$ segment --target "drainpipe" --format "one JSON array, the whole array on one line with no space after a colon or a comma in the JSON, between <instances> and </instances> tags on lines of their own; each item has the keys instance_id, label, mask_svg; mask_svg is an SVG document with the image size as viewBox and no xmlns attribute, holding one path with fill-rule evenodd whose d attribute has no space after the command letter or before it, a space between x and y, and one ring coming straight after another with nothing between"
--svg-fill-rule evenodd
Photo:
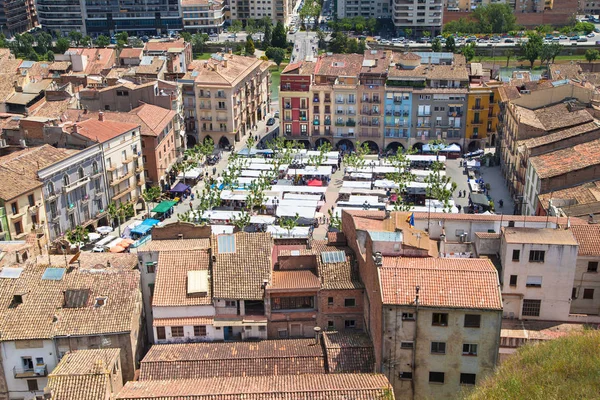
<instances>
[{"instance_id":1,"label":"drainpipe","mask_svg":"<svg viewBox=\"0 0 600 400\"><path fill-rule=\"evenodd\" d=\"M413 341L412 364L412 381L411 379L412 399L415 400L415 390L416 368L416 353L417 349L418 329L418 320L419 300L419 296L420 286L417 285L415 289L416 293L415 302L415 325Z\"/></svg>"}]
</instances>

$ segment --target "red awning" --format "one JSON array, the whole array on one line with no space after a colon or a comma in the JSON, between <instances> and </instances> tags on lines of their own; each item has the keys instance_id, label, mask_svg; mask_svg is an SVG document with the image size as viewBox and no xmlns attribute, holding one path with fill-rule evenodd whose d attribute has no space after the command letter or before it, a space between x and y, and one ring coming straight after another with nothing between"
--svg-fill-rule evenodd
<instances>
[{"instance_id":1,"label":"red awning","mask_svg":"<svg viewBox=\"0 0 600 400\"><path fill-rule=\"evenodd\" d=\"M320 187L322 186L322 181L317 179L313 179L309 181L308 180L307 186Z\"/></svg>"}]
</instances>

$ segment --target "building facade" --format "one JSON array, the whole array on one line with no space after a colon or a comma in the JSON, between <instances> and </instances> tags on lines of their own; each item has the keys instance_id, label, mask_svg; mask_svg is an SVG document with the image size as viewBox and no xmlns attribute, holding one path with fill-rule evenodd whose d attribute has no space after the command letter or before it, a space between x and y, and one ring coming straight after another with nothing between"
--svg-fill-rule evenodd
<instances>
[{"instance_id":1,"label":"building facade","mask_svg":"<svg viewBox=\"0 0 600 400\"><path fill-rule=\"evenodd\" d=\"M430 32L432 37L441 33L443 14L443 0L432 0L428 1L422 0L417 0L416 3L410 0L393 0L391 3L391 12L394 25L397 31L404 32L405 29L411 29L413 34L417 37L423 36L423 32Z\"/></svg>"},{"instance_id":2,"label":"building facade","mask_svg":"<svg viewBox=\"0 0 600 400\"><path fill-rule=\"evenodd\" d=\"M215 55L209 60L193 61L184 77L178 81L182 84L184 118L187 135L187 146L192 147L209 136L218 147L230 146L239 141L259 121L264 119L270 112L270 63L254 58L221 53Z\"/></svg>"},{"instance_id":3,"label":"building facade","mask_svg":"<svg viewBox=\"0 0 600 400\"><path fill-rule=\"evenodd\" d=\"M244 24L250 19L255 19L270 18L275 23L280 21L285 24L292 13L294 8L297 3L295 0L270 0L266 1L252 0L233 0L229 1L231 20L240 19Z\"/></svg>"},{"instance_id":4,"label":"building facade","mask_svg":"<svg viewBox=\"0 0 600 400\"><path fill-rule=\"evenodd\" d=\"M65 36L72 31L77 31L85 34L85 16L83 7L80 0L36 0L36 6L39 24L48 32L60 32L61 36Z\"/></svg>"},{"instance_id":5,"label":"building facade","mask_svg":"<svg viewBox=\"0 0 600 400\"><path fill-rule=\"evenodd\" d=\"M86 228L94 229L99 220L106 219L106 208L108 204L107 195L107 189L101 145L93 145L65 159L38 171L38 176L43 185L45 211L48 218L48 228L49 240L52 241L64 235L67 231L79 226Z\"/></svg>"},{"instance_id":6,"label":"building facade","mask_svg":"<svg viewBox=\"0 0 600 400\"><path fill-rule=\"evenodd\" d=\"M4 0L4 12L6 16L6 21L5 30L2 31L6 35L11 36L15 34L25 32L38 26L37 11L33 0Z\"/></svg>"},{"instance_id":7,"label":"building facade","mask_svg":"<svg viewBox=\"0 0 600 400\"><path fill-rule=\"evenodd\" d=\"M598 266L600 262L600 252L598 248L596 239L600 233L599 225L576 225L571 228L572 233L579 244L575 273L575 277L572 291L570 312L574 314L600 315L600 276L598 273Z\"/></svg>"},{"instance_id":8,"label":"building facade","mask_svg":"<svg viewBox=\"0 0 600 400\"><path fill-rule=\"evenodd\" d=\"M183 19L183 29L193 32L206 33L222 33L225 20L225 2L218 0L183 0L181 4Z\"/></svg>"}]
</instances>

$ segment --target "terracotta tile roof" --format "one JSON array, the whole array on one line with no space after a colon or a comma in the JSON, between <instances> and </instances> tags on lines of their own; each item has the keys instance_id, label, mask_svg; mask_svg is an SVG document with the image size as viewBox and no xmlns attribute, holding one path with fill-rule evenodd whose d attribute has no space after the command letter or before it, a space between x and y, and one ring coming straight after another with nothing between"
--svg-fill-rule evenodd
<instances>
[{"instance_id":1,"label":"terracotta tile roof","mask_svg":"<svg viewBox=\"0 0 600 400\"><path fill-rule=\"evenodd\" d=\"M166 60L162 59L158 57L154 57L150 64L141 65L133 67L136 74L154 75L158 75L163 68L166 64Z\"/></svg>"},{"instance_id":2,"label":"terracotta tile roof","mask_svg":"<svg viewBox=\"0 0 600 400\"><path fill-rule=\"evenodd\" d=\"M69 120L66 114L65 114L68 109L75 105L76 101L76 97L72 99L69 99L53 101L46 101L42 106L38 108L34 111L33 116L38 117L43 117L60 120L61 122L65 122Z\"/></svg>"},{"instance_id":3,"label":"terracotta tile roof","mask_svg":"<svg viewBox=\"0 0 600 400\"><path fill-rule=\"evenodd\" d=\"M211 240L212 244L213 254L216 260L213 265L214 298L233 299L262 300L264 292L264 281L271 282L271 250L273 243L270 233L249 233L239 232L232 235L223 235L213 236ZM233 249L219 248L219 236L232 236Z\"/></svg>"},{"instance_id":4,"label":"terracotta tile roof","mask_svg":"<svg viewBox=\"0 0 600 400\"><path fill-rule=\"evenodd\" d=\"M138 252L172 251L187 250L195 250L210 249L210 239L206 238L207 239L188 239L166 240L152 240L146 244L138 248Z\"/></svg>"},{"instance_id":5,"label":"terracotta tile roof","mask_svg":"<svg viewBox=\"0 0 600 400\"><path fill-rule=\"evenodd\" d=\"M498 239L501 237L500 233L482 232L475 232L475 235L480 238L483 239Z\"/></svg>"},{"instance_id":6,"label":"terracotta tile roof","mask_svg":"<svg viewBox=\"0 0 600 400\"><path fill-rule=\"evenodd\" d=\"M575 79L579 79L581 76L582 70L579 64L550 64L549 68L550 70L550 80Z\"/></svg>"},{"instance_id":7,"label":"terracotta tile roof","mask_svg":"<svg viewBox=\"0 0 600 400\"><path fill-rule=\"evenodd\" d=\"M213 317L183 317L179 318L153 318L153 327L179 326L190 326L207 325L211 325L215 322Z\"/></svg>"},{"instance_id":8,"label":"terracotta tile roof","mask_svg":"<svg viewBox=\"0 0 600 400\"><path fill-rule=\"evenodd\" d=\"M595 131L600 129L600 122L596 120L576 126L564 129L538 137L525 140L519 141L519 145L523 145L530 149L568 139L576 136Z\"/></svg>"},{"instance_id":9,"label":"terracotta tile roof","mask_svg":"<svg viewBox=\"0 0 600 400\"><path fill-rule=\"evenodd\" d=\"M170 49L177 48L181 48L181 49L185 48L185 43L183 38L175 40L150 40L145 44L144 48L144 52L156 52L161 51L165 52Z\"/></svg>"},{"instance_id":10,"label":"terracotta tile roof","mask_svg":"<svg viewBox=\"0 0 600 400\"><path fill-rule=\"evenodd\" d=\"M303 62L298 62L294 63L289 63L284 69L281 73L281 74L285 74L289 73L293 71L299 71L301 66L302 66Z\"/></svg>"},{"instance_id":11,"label":"terracotta tile roof","mask_svg":"<svg viewBox=\"0 0 600 400\"><path fill-rule=\"evenodd\" d=\"M129 114L135 114L146 125L150 128L151 132L156 136L160 135L163 131L173 120L176 115L176 111L149 104L143 104L143 105L132 110Z\"/></svg>"},{"instance_id":12,"label":"terracotta tile roof","mask_svg":"<svg viewBox=\"0 0 600 400\"><path fill-rule=\"evenodd\" d=\"M327 239L329 244L334 245L346 245L347 243L347 239L344 233L342 232L328 232L327 235Z\"/></svg>"},{"instance_id":13,"label":"terracotta tile roof","mask_svg":"<svg viewBox=\"0 0 600 400\"><path fill-rule=\"evenodd\" d=\"M206 305L212 304L210 278L209 280L207 293L200 295L188 295L187 291L188 271L209 271L210 265L209 254L207 250L188 250L186 251L160 251L158 259L154 295L152 301L152 306L183 306Z\"/></svg>"},{"instance_id":14,"label":"terracotta tile roof","mask_svg":"<svg viewBox=\"0 0 600 400\"><path fill-rule=\"evenodd\" d=\"M316 275L310 270L295 270L293 271L273 271L273 277L272 284L267 287L270 289L312 289L316 290L320 288L320 281Z\"/></svg>"},{"instance_id":15,"label":"terracotta tile roof","mask_svg":"<svg viewBox=\"0 0 600 400\"><path fill-rule=\"evenodd\" d=\"M48 385L52 390L53 395L52 398L58 400L70 400L74 399L83 400L105 400L110 392L110 372L113 366L120 357L120 349L102 349L100 350L81 350L66 354L48 377Z\"/></svg>"},{"instance_id":16,"label":"terracotta tile roof","mask_svg":"<svg viewBox=\"0 0 600 400\"><path fill-rule=\"evenodd\" d=\"M26 267L18 279L0 279L0 329L3 341L31 339L51 339L55 337L68 335L79 336L128 332L132 329L133 317L141 305L140 280L139 271L133 269L137 266L137 257L133 254L116 254L82 253L78 259L80 263L71 272L66 272L61 280L41 280L48 264L48 256L40 257ZM62 256L50 256L50 265L56 268L65 266L65 260ZM15 293L23 294L21 304L11 307ZM107 297L105 305L100 307L95 306L95 297ZM65 306L65 298L73 302L76 307L70 308Z\"/></svg>"},{"instance_id":17,"label":"terracotta tile roof","mask_svg":"<svg viewBox=\"0 0 600 400\"><path fill-rule=\"evenodd\" d=\"M119 54L119 58L141 58L144 49L142 48L123 48Z\"/></svg>"},{"instance_id":18,"label":"terracotta tile roof","mask_svg":"<svg viewBox=\"0 0 600 400\"><path fill-rule=\"evenodd\" d=\"M594 224L589 225L575 225L571 226L571 231L579 245L579 249L578 254L584 256L600 256L600 225Z\"/></svg>"},{"instance_id":19,"label":"terracotta tile roof","mask_svg":"<svg viewBox=\"0 0 600 400\"><path fill-rule=\"evenodd\" d=\"M366 50L363 54L364 59L361 70L361 74L382 74L387 75L387 71L393 54L391 51L381 50Z\"/></svg>"},{"instance_id":20,"label":"terracotta tile roof","mask_svg":"<svg viewBox=\"0 0 600 400\"><path fill-rule=\"evenodd\" d=\"M72 150L58 149L48 144L38 147L34 147L15 152L0 158L0 172L2 183L0 186L0 199L7 201L29 192L42 185L38 179L37 174L38 170L45 168L70 156L78 152Z\"/></svg>"},{"instance_id":21,"label":"terracotta tile roof","mask_svg":"<svg viewBox=\"0 0 600 400\"><path fill-rule=\"evenodd\" d=\"M86 48L82 49L69 49L68 52L76 51L76 54L80 54L87 58L87 64L83 72L86 75L101 75L102 71L113 67L115 56L115 49L109 48Z\"/></svg>"},{"instance_id":22,"label":"terracotta tile roof","mask_svg":"<svg viewBox=\"0 0 600 400\"><path fill-rule=\"evenodd\" d=\"M175 379L192 379L214 377L241 376L276 375L325 374L325 358L321 346L315 344L315 339L284 339L276 340L230 342L194 343L159 345L153 345L140 364L140 380Z\"/></svg>"},{"instance_id":23,"label":"terracotta tile roof","mask_svg":"<svg viewBox=\"0 0 600 400\"><path fill-rule=\"evenodd\" d=\"M420 306L425 307L439 307L502 310L502 301L499 288L498 272L488 259L436 258L415 258L383 257L383 266L380 270L383 304L408 305L414 304L415 296L415 287L420 286L419 298Z\"/></svg>"},{"instance_id":24,"label":"terracotta tile roof","mask_svg":"<svg viewBox=\"0 0 600 400\"><path fill-rule=\"evenodd\" d=\"M407 60L421 60L421 57L418 55L412 52L403 52L401 53L395 53L394 57L398 59Z\"/></svg>"},{"instance_id":25,"label":"terracotta tile roof","mask_svg":"<svg viewBox=\"0 0 600 400\"><path fill-rule=\"evenodd\" d=\"M298 400L317 399L340 400L371 400L384 397L392 389L384 374L323 374L321 375L282 376L237 377L227 378L214 378L168 381L150 381L128 382L116 398L120 400L180 399L193 400L227 400L243 398L255 400L269 400L274 399Z\"/></svg>"},{"instance_id":26,"label":"terracotta tile roof","mask_svg":"<svg viewBox=\"0 0 600 400\"><path fill-rule=\"evenodd\" d=\"M375 358L373 345L368 334L360 332L323 332L323 341L327 357L328 373L370 373L374 371L375 365Z\"/></svg>"},{"instance_id":27,"label":"terracotta tile roof","mask_svg":"<svg viewBox=\"0 0 600 400\"><path fill-rule=\"evenodd\" d=\"M529 159L540 179L550 178L563 175L575 171L598 165L600 164L600 139L598 139L563 149L533 157Z\"/></svg>"},{"instance_id":28,"label":"terracotta tile roof","mask_svg":"<svg viewBox=\"0 0 600 400\"><path fill-rule=\"evenodd\" d=\"M555 229L545 228L547 229L532 228L508 227L503 229L504 240L508 243L546 244L567 245L577 246L577 242L570 230Z\"/></svg>"},{"instance_id":29,"label":"terracotta tile roof","mask_svg":"<svg viewBox=\"0 0 600 400\"><path fill-rule=\"evenodd\" d=\"M590 122L594 120L593 116L585 109L580 109L571 111L566 103L561 103L556 105L542 108L535 110L535 114L544 126L546 130L551 131L556 129L568 127Z\"/></svg>"},{"instance_id":30,"label":"terracotta tile roof","mask_svg":"<svg viewBox=\"0 0 600 400\"><path fill-rule=\"evenodd\" d=\"M361 70L364 57L362 54L334 54L332 55L321 56L316 63L315 71L315 75L335 76L352 77L357 77Z\"/></svg>"},{"instance_id":31,"label":"terracotta tile roof","mask_svg":"<svg viewBox=\"0 0 600 400\"><path fill-rule=\"evenodd\" d=\"M198 84L202 84L222 86L228 87L235 86L247 77L251 76L264 66L270 65L270 63L253 57L249 57L219 53L217 57L224 61L219 61L214 58L204 61L197 60L191 63L188 67L188 71L183 79L189 79L194 81ZM228 65L225 68L225 59Z\"/></svg>"},{"instance_id":32,"label":"terracotta tile roof","mask_svg":"<svg viewBox=\"0 0 600 400\"><path fill-rule=\"evenodd\" d=\"M579 205L594 203L600 201L600 180L585 183L584 184L561 190L550 193L546 193L538 195L538 200L544 209L548 209L550 199L552 198L555 206L559 204L561 200L574 200L576 205Z\"/></svg>"},{"instance_id":33,"label":"terracotta tile roof","mask_svg":"<svg viewBox=\"0 0 600 400\"><path fill-rule=\"evenodd\" d=\"M96 118L92 120L91 118L77 123L78 131L79 134L96 141L102 143L139 127L139 124L119 122L106 119L104 121L100 121Z\"/></svg>"}]
</instances>

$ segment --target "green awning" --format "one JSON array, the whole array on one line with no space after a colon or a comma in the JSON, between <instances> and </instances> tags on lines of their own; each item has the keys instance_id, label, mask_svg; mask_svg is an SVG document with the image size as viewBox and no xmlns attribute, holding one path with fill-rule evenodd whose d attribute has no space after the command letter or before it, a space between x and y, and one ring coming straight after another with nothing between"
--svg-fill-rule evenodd
<instances>
[{"instance_id":1,"label":"green awning","mask_svg":"<svg viewBox=\"0 0 600 400\"><path fill-rule=\"evenodd\" d=\"M162 201L162 202L158 204L155 208L150 211L153 212L160 213L164 213L166 212L170 209L176 204L178 204L174 201Z\"/></svg>"}]
</instances>

